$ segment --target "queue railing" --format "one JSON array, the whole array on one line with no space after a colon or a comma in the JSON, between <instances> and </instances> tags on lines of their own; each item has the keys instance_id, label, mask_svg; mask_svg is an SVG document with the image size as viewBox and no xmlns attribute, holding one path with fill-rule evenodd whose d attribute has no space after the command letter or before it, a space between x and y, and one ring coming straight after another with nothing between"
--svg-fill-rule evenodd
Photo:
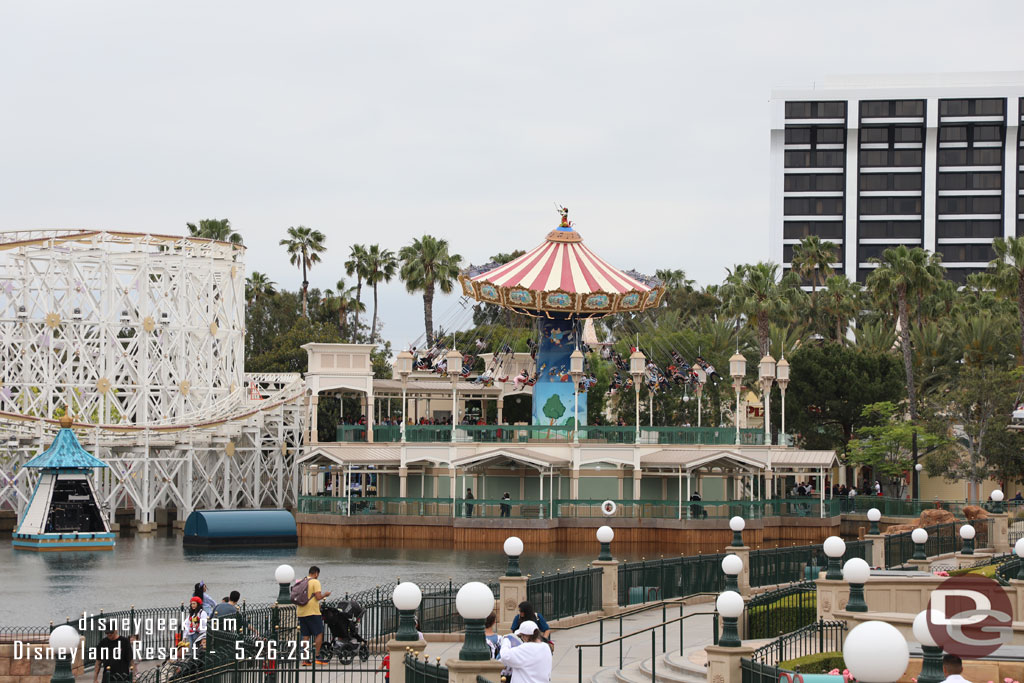
<instances>
[{"instance_id":1,"label":"queue railing","mask_svg":"<svg viewBox=\"0 0 1024 683\"><path fill-rule=\"evenodd\" d=\"M592 612L602 609L602 585L603 569L589 567L585 569L535 576L528 578L526 587L527 599L538 613L543 614L547 620L559 619Z\"/></svg>"},{"instance_id":2,"label":"queue railing","mask_svg":"<svg viewBox=\"0 0 1024 683\"><path fill-rule=\"evenodd\" d=\"M625 606L703 593L720 593L724 588L725 576L720 567L725 553L702 555L665 558L620 564L618 570L618 605Z\"/></svg>"}]
</instances>

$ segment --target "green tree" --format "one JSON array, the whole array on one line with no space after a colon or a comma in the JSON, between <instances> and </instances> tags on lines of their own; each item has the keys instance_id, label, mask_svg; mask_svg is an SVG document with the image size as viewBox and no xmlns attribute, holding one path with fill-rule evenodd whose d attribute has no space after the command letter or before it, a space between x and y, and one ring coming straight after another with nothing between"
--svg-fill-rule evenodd
<instances>
[{"instance_id":1,"label":"green tree","mask_svg":"<svg viewBox=\"0 0 1024 683\"><path fill-rule=\"evenodd\" d=\"M761 357L769 354L770 323L787 324L791 322L794 305L801 299L797 274L789 272L780 277L778 264L761 262L753 265L739 265L729 272L722 293L723 299L729 312L739 318L745 318L754 329L758 340L758 347Z\"/></svg>"},{"instance_id":2,"label":"green tree","mask_svg":"<svg viewBox=\"0 0 1024 683\"><path fill-rule=\"evenodd\" d=\"M849 280L845 275L832 275L826 280L824 288L820 294L822 308L826 315L835 321L835 340L839 342L843 341L851 320L855 319L861 305L860 303L862 287L858 282Z\"/></svg>"},{"instance_id":3,"label":"green tree","mask_svg":"<svg viewBox=\"0 0 1024 683\"><path fill-rule=\"evenodd\" d=\"M367 285L373 288L373 318L370 335L371 342L376 336L378 316L378 284L390 282L395 276L398 268L398 261L394 253L387 249L381 249L379 245L373 244L366 250L365 277Z\"/></svg>"},{"instance_id":4,"label":"green tree","mask_svg":"<svg viewBox=\"0 0 1024 683\"><path fill-rule=\"evenodd\" d=\"M1020 352L1018 356L1018 364L1024 363L1024 237L1011 237L1009 238L994 238L992 246L997 256L989 264L990 282L1000 294L1016 299L1019 330Z\"/></svg>"},{"instance_id":5,"label":"green tree","mask_svg":"<svg viewBox=\"0 0 1024 683\"><path fill-rule=\"evenodd\" d=\"M332 308L336 307L337 311L339 328L344 339L348 341L354 341L353 336L349 334L348 323L348 314L354 312L365 312L365 305L356 298L355 291L355 287L347 285L344 279L339 279L330 304Z\"/></svg>"},{"instance_id":6,"label":"green tree","mask_svg":"<svg viewBox=\"0 0 1024 683\"><path fill-rule=\"evenodd\" d=\"M558 394L552 394L542 407L543 414L551 420L550 424L555 425L558 419L565 413L566 409Z\"/></svg>"},{"instance_id":7,"label":"green tree","mask_svg":"<svg viewBox=\"0 0 1024 683\"><path fill-rule=\"evenodd\" d=\"M356 295L355 299L358 305L355 310L354 321L354 327L353 342L358 335L359 323L359 310L361 307L361 290L364 279L366 279L368 270L368 253L365 246L360 244L355 244L350 247L349 257L344 264L345 270L347 275L356 277L357 282L355 288Z\"/></svg>"},{"instance_id":8,"label":"green tree","mask_svg":"<svg viewBox=\"0 0 1024 683\"><path fill-rule=\"evenodd\" d=\"M909 249L905 244L885 249L881 258L870 258L871 262L879 265L869 276L866 284L877 300L895 302L900 335L900 344L904 362L905 377L911 419L916 421L918 414L910 332L909 300L922 290L931 276L928 269L929 257L925 250L918 248Z\"/></svg>"},{"instance_id":9,"label":"green tree","mask_svg":"<svg viewBox=\"0 0 1024 683\"><path fill-rule=\"evenodd\" d=\"M330 324L313 322L304 317L298 317L291 328L276 336L271 347L265 351L246 359L246 371L251 372L306 372L308 368L308 358L306 350L301 348L305 343L339 343L343 341L337 328Z\"/></svg>"},{"instance_id":10,"label":"green tree","mask_svg":"<svg viewBox=\"0 0 1024 683\"><path fill-rule=\"evenodd\" d=\"M445 294L451 293L459 273L461 256L449 253L449 246L447 240L436 238L430 235L424 235L401 249L399 253L399 258L401 262L400 275L409 293L421 292L423 297L426 341L428 347L433 345L433 302L436 288Z\"/></svg>"},{"instance_id":11,"label":"green tree","mask_svg":"<svg viewBox=\"0 0 1024 683\"><path fill-rule=\"evenodd\" d=\"M787 394L787 429L799 434L802 445L809 449L833 449L846 454L850 441L859 428L869 424L869 418L863 413L866 406L883 402L897 403L904 397L904 388L901 364L892 353L859 350L837 343L825 343L820 345L803 345L788 358L791 364L791 379Z\"/></svg>"},{"instance_id":12,"label":"green tree","mask_svg":"<svg viewBox=\"0 0 1024 683\"><path fill-rule=\"evenodd\" d=\"M792 263L791 267L802 279L811 283L813 299L818 287L824 284L833 273L832 264L838 261L837 249L834 243L827 241L822 241L820 237L812 235L804 238L793 249Z\"/></svg>"},{"instance_id":13,"label":"green tree","mask_svg":"<svg viewBox=\"0 0 1024 683\"><path fill-rule=\"evenodd\" d=\"M253 271L246 280L245 289L245 293L247 305L252 305L256 300L276 293L275 283L266 275L257 271Z\"/></svg>"},{"instance_id":14,"label":"green tree","mask_svg":"<svg viewBox=\"0 0 1024 683\"><path fill-rule=\"evenodd\" d=\"M865 406L861 416L870 425L859 427L849 445L848 462L855 465L871 467L875 477L886 479L893 495L902 497L905 484L904 476L913 468L913 439L916 431L919 448L928 449L936 447L943 440L913 423L903 419L902 411L896 403L886 401Z\"/></svg>"},{"instance_id":15,"label":"green tree","mask_svg":"<svg viewBox=\"0 0 1024 683\"><path fill-rule=\"evenodd\" d=\"M321 254L327 250L324 243L326 239L321 231L301 226L289 227L287 231L288 237L280 241L280 246L285 246L290 257L290 263L300 268L302 272L302 316L308 318L308 270L321 261Z\"/></svg>"},{"instance_id":16,"label":"green tree","mask_svg":"<svg viewBox=\"0 0 1024 683\"><path fill-rule=\"evenodd\" d=\"M190 236L204 238L219 241L227 242L238 245L242 245L243 241L241 235L233 230L228 219L201 219L198 225L191 223L185 223Z\"/></svg>"}]
</instances>

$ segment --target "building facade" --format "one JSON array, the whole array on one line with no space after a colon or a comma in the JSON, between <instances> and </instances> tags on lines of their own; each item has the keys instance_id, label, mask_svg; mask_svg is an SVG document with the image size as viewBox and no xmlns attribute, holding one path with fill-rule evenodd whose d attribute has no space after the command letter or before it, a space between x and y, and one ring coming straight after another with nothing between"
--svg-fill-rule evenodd
<instances>
[{"instance_id":1,"label":"building facade","mask_svg":"<svg viewBox=\"0 0 1024 683\"><path fill-rule=\"evenodd\" d=\"M770 243L772 258L789 268L794 246L812 234L839 247L835 271L862 282L874 267L869 260L899 243L940 253L951 279L962 283L969 274L983 270L994 255L991 244L994 238L1020 236L1024 230L1024 182L1021 123L1024 112L1024 73L960 74L908 77L852 77L828 81L814 89L773 91L771 101L771 210Z\"/></svg>"}]
</instances>

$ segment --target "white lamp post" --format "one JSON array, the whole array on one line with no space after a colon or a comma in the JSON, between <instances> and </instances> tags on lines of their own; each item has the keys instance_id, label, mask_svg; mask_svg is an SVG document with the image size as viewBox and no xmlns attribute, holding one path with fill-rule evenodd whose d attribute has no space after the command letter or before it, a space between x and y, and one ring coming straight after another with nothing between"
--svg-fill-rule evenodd
<instances>
[{"instance_id":1,"label":"white lamp post","mask_svg":"<svg viewBox=\"0 0 1024 683\"><path fill-rule=\"evenodd\" d=\"M922 528L917 528L912 531L911 535L911 539L915 546L914 554L912 559L917 560L926 560L927 557L925 549L925 545L928 539L928 532Z\"/></svg>"},{"instance_id":2,"label":"white lamp post","mask_svg":"<svg viewBox=\"0 0 1024 683\"><path fill-rule=\"evenodd\" d=\"M962 550L961 553L965 555L974 555L974 539L976 535L976 531L974 527L968 523L960 527L959 534L963 542Z\"/></svg>"},{"instance_id":3,"label":"white lamp post","mask_svg":"<svg viewBox=\"0 0 1024 683\"><path fill-rule=\"evenodd\" d=\"M416 584L411 582L401 582L393 591L392 600L399 614L399 621L395 639L399 641L419 641L419 636L415 627L415 612L420 605L422 597L422 592Z\"/></svg>"},{"instance_id":4,"label":"white lamp post","mask_svg":"<svg viewBox=\"0 0 1024 683\"><path fill-rule=\"evenodd\" d=\"M722 570L726 577L725 584L725 591L739 592L738 581L738 575L743 571L743 561L737 554L729 554L724 557L721 563Z\"/></svg>"},{"instance_id":5,"label":"white lamp post","mask_svg":"<svg viewBox=\"0 0 1024 683\"><path fill-rule=\"evenodd\" d=\"M72 683L76 680L72 670L73 653L78 649L80 642L80 635L74 627L66 624L55 628L49 635L49 645L56 659L54 673L51 679L51 683Z\"/></svg>"},{"instance_id":6,"label":"white lamp post","mask_svg":"<svg viewBox=\"0 0 1024 683\"><path fill-rule=\"evenodd\" d=\"M740 393L743 379L746 373L746 358L741 354L737 351L729 360L730 370L736 397L735 423L736 435L735 445L741 445L739 420L740 406Z\"/></svg>"},{"instance_id":7,"label":"white lamp post","mask_svg":"<svg viewBox=\"0 0 1024 683\"><path fill-rule=\"evenodd\" d=\"M645 372L646 363L646 359L643 353L638 348L629 356L629 371L634 383L635 395L635 420L636 428L635 443L639 444L640 440L640 413L639 409L640 391L640 386L641 380Z\"/></svg>"},{"instance_id":8,"label":"white lamp post","mask_svg":"<svg viewBox=\"0 0 1024 683\"><path fill-rule=\"evenodd\" d=\"M732 547L743 547L742 531L745 529L745 519L739 516L735 516L730 519L729 524L730 528L733 532Z\"/></svg>"},{"instance_id":9,"label":"white lamp post","mask_svg":"<svg viewBox=\"0 0 1024 683\"><path fill-rule=\"evenodd\" d=\"M716 601L716 609L722 617L722 632L718 644L723 647L740 647L741 643L738 631L738 619L744 608L744 602L742 596L736 591L725 591L719 595Z\"/></svg>"},{"instance_id":10,"label":"white lamp post","mask_svg":"<svg viewBox=\"0 0 1024 683\"><path fill-rule=\"evenodd\" d=\"M790 365L784 356L780 359L776 366L777 376L776 380L780 388L781 398L781 427L780 434L786 435L785 421L786 417L785 412L785 402L786 392L790 378L789 376L790 370Z\"/></svg>"},{"instance_id":11,"label":"white lamp post","mask_svg":"<svg viewBox=\"0 0 1024 683\"><path fill-rule=\"evenodd\" d=\"M876 535L880 533L878 524L881 517L881 512L876 508L870 508L867 513L867 518L871 525L868 533Z\"/></svg>"},{"instance_id":12,"label":"white lamp post","mask_svg":"<svg viewBox=\"0 0 1024 683\"><path fill-rule=\"evenodd\" d=\"M462 354L453 347L446 355L446 363L447 371L452 379L452 413L451 442L456 442L456 427L458 423L457 396L457 384L461 374L463 364L462 359Z\"/></svg>"},{"instance_id":13,"label":"white lamp post","mask_svg":"<svg viewBox=\"0 0 1024 683\"><path fill-rule=\"evenodd\" d=\"M279 585L279 592L277 600L277 604L291 604L290 591L290 585L295 577L295 572L292 566L286 564L282 564L277 567L274 574L275 580Z\"/></svg>"},{"instance_id":14,"label":"white lamp post","mask_svg":"<svg viewBox=\"0 0 1024 683\"><path fill-rule=\"evenodd\" d=\"M605 525L598 528L596 532L597 539L600 544L600 551L598 561L612 561L613 559L610 550L610 544L614 538L614 530L609 526Z\"/></svg>"},{"instance_id":15,"label":"white lamp post","mask_svg":"<svg viewBox=\"0 0 1024 683\"><path fill-rule=\"evenodd\" d=\"M854 678L861 683L893 683L901 678L905 672L909 661L909 652L906 641L900 631L888 623L879 621L869 621L860 624L849 632L843 646L844 661Z\"/></svg>"},{"instance_id":16,"label":"white lamp post","mask_svg":"<svg viewBox=\"0 0 1024 683\"><path fill-rule=\"evenodd\" d=\"M852 558L843 565L842 573L850 588L849 598L846 609L851 612L868 612L868 607L864 598L864 585L870 577L871 569L867 562L860 558Z\"/></svg>"},{"instance_id":17,"label":"white lamp post","mask_svg":"<svg viewBox=\"0 0 1024 683\"><path fill-rule=\"evenodd\" d=\"M824 541L823 546L824 553L828 558L826 580L843 580L840 561L846 551L846 545L842 538L835 536L830 536Z\"/></svg>"},{"instance_id":18,"label":"white lamp post","mask_svg":"<svg viewBox=\"0 0 1024 683\"><path fill-rule=\"evenodd\" d=\"M402 420L400 430L400 439L402 443L406 442L407 406L407 379L412 370L413 360L413 355L408 351L402 351L396 357L395 368L401 377L402 385Z\"/></svg>"},{"instance_id":19,"label":"white lamp post","mask_svg":"<svg viewBox=\"0 0 1024 683\"><path fill-rule=\"evenodd\" d=\"M1024 538L1016 540L1014 547L1014 551L1018 558L1024 558ZM1024 559L1022 559L1018 573L1016 578L1019 580L1024 580Z\"/></svg>"},{"instance_id":20,"label":"white lamp post","mask_svg":"<svg viewBox=\"0 0 1024 683\"><path fill-rule=\"evenodd\" d=\"M521 576L521 572L519 564L519 559L524 549L524 545L521 539L515 536L510 536L505 541L503 547L504 551L508 558L506 572L506 576Z\"/></svg>"},{"instance_id":21,"label":"white lamp post","mask_svg":"<svg viewBox=\"0 0 1024 683\"><path fill-rule=\"evenodd\" d=\"M1003 505L1004 494L1002 490L996 489L991 494L991 498L994 503L993 508L993 512L998 514L1004 512Z\"/></svg>"},{"instance_id":22,"label":"white lamp post","mask_svg":"<svg viewBox=\"0 0 1024 683\"><path fill-rule=\"evenodd\" d=\"M770 398L771 388L775 378L775 359L769 354L762 357L759 366L759 380L763 395L764 421L764 441L765 445L771 445L770 420Z\"/></svg>"},{"instance_id":23,"label":"white lamp post","mask_svg":"<svg viewBox=\"0 0 1024 683\"><path fill-rule=\"evenodd\" d=\"M935 640L930 631L928 621L930 611L926 609L915 617L912 628L912 632L922 648L923 656L922 669L917 679L918 683L940 683L946 678L942 667L943 649ZM943 616L941 612L933 612L931 616Z\"/></svg>"},{"instance_id":24,"label":"white lamp post","mask_svg":"<svg viewBox=\"0 0 1024 683\"><path fill-rule=\"evenodd\" d=\"M694 389L698 402L697 409L697 424L698 428L702 426L702 394L703 388L707 380L707 375L705 370L698 366L693 370L697 377L697 383Z\"/></svg>"},{"instance_id":25,"label":"white lamp post","mask_svg":"<svg viewBox=\"0 0 1024 683\"><path fill-rule=\"evenodd\" d=\"M491 659L490 652L485 640L484 629L484 622L494 609L495 600L490 588L481 582L470 582L463 585L459 590L456 596L456 609L465 621L465 640L459 654L459 660L484 661Z\"/></svg>"},{"instance_id":26,"label":"white lamp post","mask_svg":"<svg viewBox=\"0 0 1024 683\"><path fill-rule=\"evenodd\" d=\"M579 444L579 412L578 408L579 386L583 374L584 356L578 347L577 347L570 356L570 375L572 376L574 384L574 417L573 444Z\"/></svg>"}]
</instances>

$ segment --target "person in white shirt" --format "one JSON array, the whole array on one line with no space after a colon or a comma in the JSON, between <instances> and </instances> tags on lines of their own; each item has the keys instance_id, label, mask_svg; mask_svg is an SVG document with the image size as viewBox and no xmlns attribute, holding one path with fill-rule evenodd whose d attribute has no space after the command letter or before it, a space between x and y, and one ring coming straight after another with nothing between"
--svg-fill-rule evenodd
<instances>
[{"instance_id":1,"label":"person in white shirt","mask_svg":"<svg viewBox=\"0 0 1024 683\"><path fill-rule=\"evenodd\" d=\"M954 654L945 654L943 657L943 673L947 676L942 683L971 683L962 676L963 666L961 658Z\"/></svg>"},{"instance_id":2,"label":"person in white shirt","mask_svg":"<svg viewBox=\"0 0 1024 683\"><path fill-rule=\"evenodd\" d=\"M552 669L552 652L548 644L542 641L537 625L534 621L525 620L520 624L515 633L523 641L520 646L501 651L501 662L511 669L512 675L511 680L515 683L549 683Z\"/></svg>"}]
</instances>

